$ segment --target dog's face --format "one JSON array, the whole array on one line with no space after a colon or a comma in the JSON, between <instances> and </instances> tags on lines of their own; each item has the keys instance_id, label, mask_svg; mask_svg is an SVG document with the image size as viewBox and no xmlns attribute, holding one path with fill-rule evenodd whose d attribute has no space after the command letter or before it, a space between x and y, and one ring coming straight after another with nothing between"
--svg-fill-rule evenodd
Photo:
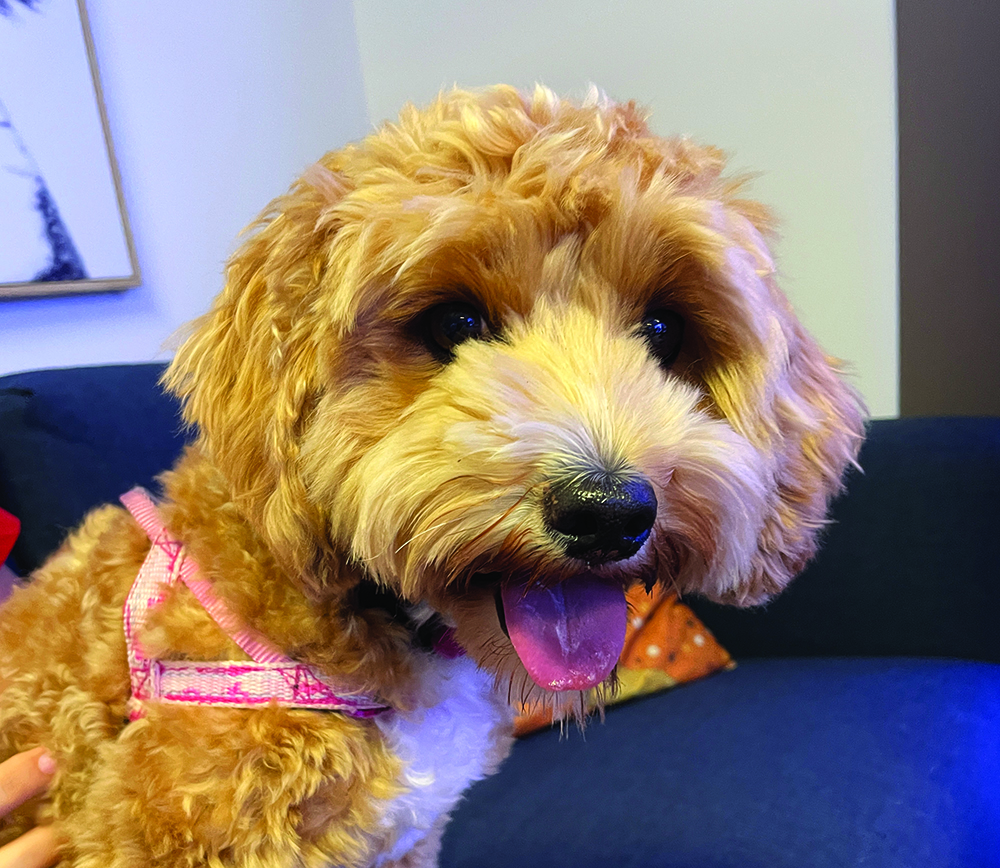
<instances>
[{"instance_id":1,"label":"dog's face","mask_svg":"<svg viewBox=\"0 0 1000 868\"><path fill-rule=\"evenodd\" d=\"M501 87L483 95L449 94L423 113L412 110L359 145L329 155L276 203L229 267L227 288L177 356L169 379L240 504L284 566L316 588L375 580L408 601L428 603L451 623L467 652L523 693L527 684L556 693L590 688L609 676L621 650L626 618L624 589L656 582L739 605L759 602L781 589L812 555L828 504L861 440L860 404L800 325L777 287L765 242L766 214L722 177L718 152L652 136L633 106L566 103L541 88L529 96Z\"/></svg>"}]
</instances>

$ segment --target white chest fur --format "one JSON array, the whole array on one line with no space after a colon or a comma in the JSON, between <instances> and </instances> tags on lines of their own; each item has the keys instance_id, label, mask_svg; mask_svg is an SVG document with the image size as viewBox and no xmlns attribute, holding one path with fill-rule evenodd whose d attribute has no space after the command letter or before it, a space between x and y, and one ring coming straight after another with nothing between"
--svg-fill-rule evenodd
<instances>
[{"instance_id":1,"label":"white chest fur","mask_svg":"<svg viewBox=\"0 0 1000 868\"><path fill-rule=\"evenodd\" d=\"M491 676L483 672L467 656L450 660L436 656L430 663L422 681L427 704L410 714L393 713L377 718L377 724L391 748L404 763L403 783L408 790L387 804L383 821L393 843L373 864L378 866L401 857L434 829L438 821L445 818L471 783L494 772L511 747L511 715L510 707L496 695Z\"/></svg>"}]
</instances>

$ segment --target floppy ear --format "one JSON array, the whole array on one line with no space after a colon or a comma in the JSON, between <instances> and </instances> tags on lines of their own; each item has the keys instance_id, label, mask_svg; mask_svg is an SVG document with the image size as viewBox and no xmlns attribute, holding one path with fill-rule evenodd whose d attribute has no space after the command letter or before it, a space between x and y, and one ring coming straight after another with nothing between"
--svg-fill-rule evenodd
<instances>
[{"instance_id":1,"label":"floppy ear","mask_svg":"<svg viewBox=\"0 0 1000 868\"><path fill-rule=\"evenodd\" d=\"M727 279L741 284L738 289L758 310L756 349L750 357L727 363L706 374L706 382L715 402L732 426L770 458L770 505L747 576L730 592L725 602L746 605L760 604L785 587L815 554L831 498L843 489L843 475L855 461L864 435L865 408L858 394L843 380L840 362L826 355L801 324L775 281L773 262L762 235L744 213L730 212L727 234L735 244L728 258Z\"/></svg>"},{"instance_id":2,"label":"floppy ear","mask_svg":"<svg viewBox=\"0 0 1000 868\"><path fill-rule=\"evenodd\" d=\"M341 177L318 164L268 208L251 228L252 233L227 265L225 287L207 314L195 322L164 376L164 385L182 399L184 419L199 430L199 445L227 478L237 507L261 535L283 569L318 588L341 568L331 548L323 514L311 504L297 468L302 432L322 391L318 346L330 347L332 324L311 305L324 274L329 246L336 228L326 216L345 188Z\"/></svg>"}]
</instances>

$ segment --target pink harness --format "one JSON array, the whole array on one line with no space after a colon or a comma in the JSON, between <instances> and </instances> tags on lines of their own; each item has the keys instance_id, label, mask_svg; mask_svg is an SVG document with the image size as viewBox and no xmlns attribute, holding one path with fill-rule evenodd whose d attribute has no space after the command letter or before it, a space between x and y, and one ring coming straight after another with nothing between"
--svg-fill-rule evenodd
<instances>
[{"instance_id":1,"label":"pink harness","mask_svg":"<svg viewBox=\"0 0 1000 868\"><path fill-rule=\"evenodd\" d=\"M145 490L137 487L119 498L152 541L152 546L129 593L124 608L124 625L131 681L130 720L142 718L146 701L249 708L275 703L280 706L335 711L357 718L370 718L390 709L375 697L340 692L311 666L294 661L280 652L264 638L243 624L215 594L209 582L199 577L197 564L186 554L181 543L169 534L158 514L154 502ZM163 601L166 590L180 579L221 628L244 650L251 660L198 662L150 659L144 654L138 636L149 611Z\"/></svg>"}]
</instances>

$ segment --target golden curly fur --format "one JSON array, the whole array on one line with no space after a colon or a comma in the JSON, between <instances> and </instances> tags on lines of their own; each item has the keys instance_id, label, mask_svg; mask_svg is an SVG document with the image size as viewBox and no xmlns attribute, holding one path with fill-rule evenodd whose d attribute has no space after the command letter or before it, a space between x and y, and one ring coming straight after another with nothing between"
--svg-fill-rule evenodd
<instances>
[{"instance_id":1,"label":"golden curly fur","mask_svg":"<svg viewBox=\"0 0 1000 868\"><path fill-rule=\"evenodd\" d=\"M314 665L347 688L377 694L404 716L427 704L428 654L416 639L416 626L432 610L506 694L575 707L577 693L554 694L533 683L500 620L498 586L571 584L578 573L614 586L656 582L738 605L757 604L782 589L812 556L828 505L863 436L860 402L797 320L775 281L766 210L743 197L741 181L725 178L719 151L650 134L641 111L594 94L581 103L500 87L478 94L450 92L422 111L411 108L362 142L328 155L267 209L228 266L226 287L176 355L165 379L199 436L165 479L164 519L239 618L297 659ZM129 685L120 609L150 543L124 510L106 506L94 512L0 613L0 756L43 742L59 757L60 772L51 796L8 820L2 841L39 817L64 824L67 864L82 866L308 865L434 864L444 814L406 856L398 854L398 831L385 826L386 806L406 790L405 763L373 721L278 707L253 710L157 704L143 720L125 723ZM655 517L636 551L574 556L548 516L554 486L595 478L642 478L655 495ZM160 657L209 660L244 656L181 586L151 614L143 644ZM677 352L656 354L654 310L684 324ZM494 769L508 747L504 715L497 712L484 769ZM442 344L440 307L458 314Z\"/></svg>"}]
</instances>

